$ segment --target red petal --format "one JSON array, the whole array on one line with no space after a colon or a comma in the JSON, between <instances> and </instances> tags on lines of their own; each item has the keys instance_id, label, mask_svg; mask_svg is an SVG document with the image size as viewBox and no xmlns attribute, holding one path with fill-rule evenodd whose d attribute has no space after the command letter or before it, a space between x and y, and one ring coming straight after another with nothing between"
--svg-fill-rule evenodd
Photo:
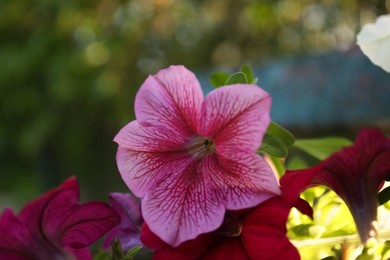
<instances>
[{"instance_id":1,"label":"red petal","mask_svg":"<svg viewBox=\"0 0 390 260\"><path fill-rule=\"evenodd\" d=\"M206 260L227 260L225 259L234 260L247 260L251 259L246 252L244 247L243 246L239 237L235 237L237 238L229 238L221 239L217 244L212 247L203 255L201 259Z\"/></svg>"},{"instance_id":2,"label":"red petal","mask_svg":"<svg viewBox=\"0 0 390 260\"><path fill-rule=\"evenodd\" d=\"M187 241L183 243L177 247L172 247L163 241L150 230L148 226L144 223L141 230L141 240L146 246L155 250L153 257L153 259L160 260L180 260L184 259L189 260L194 259L198 259L211 247L219 240L213 233L203 234L192 240Z\"/></svg>"},{"instance_id":3,"label":"red petal","mask_svg":"<svg viewBox=\"0 0 390 260\"><path fill-rule=\"evenodd\" d=\"M293 171L289 171L281 178L282 192L284 197L290 201L296 201L301 191L310 186L316 184L325 185L337 193L347 204L355 220L359 233L362 242L365 243L372 234L374 229L371 223L376 219L377 209L377 193L385 178L390 177L390 139L383 134L379 129L373 128L361 130L353 145L333 154L327 159L318 165L309 169Z\"/></svg>"},{"instance_id":4,"label":"red petal","mask_svg":"<svg viewBox=\"0 0 390 260\"><path fill-rule=\"evenodd\" d=\"M320 164L311 168L299 170L292 170L294 171L287 170L285 174L280 178L280 182L282 193L283 198L287 201L294 204L297 203L300 195L304 190L310 187L314 186L313 181L318 174L321 169L322 171L322 164Z\"/></svg>"},{"instance_id":5,"label":"red petal","mask_svg":"<svg viewBox=\"0 0 390 260\"><path fill-rule=\"evenodd\" d=\"M86 247L95 242L116 225L120 223L120 218L108 205L102 202L88 202L73 209L71 214L67 217L59 228L61 235L61 243L64 245L68 245L75 248L81 248Z\"/></svg>"},{"instance_id":6,"label":"red petal","mask_svg":"<svg viewBox=\"0 0 390 260\"><path fill-rule=\"evenodd\" d=\"M286 223L291 207L291 206L280 197L275 197L261 204L254 210L246 216L243 222L242 240L245 248L249 256L254 259L299 259L299 254L296 248L291 244L286 236Z\"/></svg>"},{"instance_id":7,"label":"red petal","mask_svg":"<svg viewBox=\"0 0 390 260\"><path fill-rule=\"evenodd\" d=\"M6 208L0 217L0 259L30 259L34 255L29 248L35 243L35 239L40 240L39 237L33 237L30 233L28 229L15 217L11 209Z\"/></svg>"}]
</instances>

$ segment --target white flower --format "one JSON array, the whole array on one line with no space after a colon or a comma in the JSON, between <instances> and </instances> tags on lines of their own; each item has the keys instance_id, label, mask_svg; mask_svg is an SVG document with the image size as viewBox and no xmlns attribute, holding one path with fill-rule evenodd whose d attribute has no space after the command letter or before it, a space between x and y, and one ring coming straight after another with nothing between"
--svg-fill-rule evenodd
<instances>
[{"instance_id":1,"label":"white flower","mask_svg":"<svg viewBox=\"0 0 390 260\"><path fill-rule=\"evenodd\" d=\"M375 24L370 23L363 26L363 27L357 36L357 43L360 47L363 52L375 65L379 66L385 70L385 71L390 72L390 14L384 15L378 17Z\"/></svg>"}]
</instances>

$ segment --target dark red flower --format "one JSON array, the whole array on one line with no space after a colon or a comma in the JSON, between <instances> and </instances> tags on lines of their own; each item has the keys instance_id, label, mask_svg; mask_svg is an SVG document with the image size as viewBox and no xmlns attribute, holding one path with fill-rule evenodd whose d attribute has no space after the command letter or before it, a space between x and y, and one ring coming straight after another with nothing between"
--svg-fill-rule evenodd
<instances>
[{"instance_id":1,"label":"dark red flower","mask_svg":"<svg viewBox=\"0 0 390 260\"><path fill-rule=\"evenodd\" d=\"M171 260L192 259L210 259L214 260L223 259L239 260L252 259L299 259L299 254L297 250L290 242L286 236L286 223L291 206L279 196L270 199L251 209L236 211L228 211L225 215L223 224L216 230L210 233L201 234L196 238L192 240L186 241L177 247L173 247L162 241L159 237L152 233L146 223L143 224L141 231L141 241L147 246L155 250L153 259ZM300 199L298 207L305 213L311 215L311 207L304 201Z\"/></svg>"},{"instance_id":2,"label":"dark red flower","mask_svg":"<svg viewBox=\"0 0 390 260\"><path fill-rule=\"evenodd\" d=\"M390 176L390 139L383 134L379 129L373 128L361 130L354 144L335 153L319 164L311 168L301 170L287 171L280 181L282 186L283 197L290 202L296 201L300 193L296 191L302 191L309 187L316 185L323 185L328 187L337 193L345 202L349 208L354 219L362 242L364 243L371 237L376 236L376 231L373 224L377 216L377 194L385 179Z\"/></svg>"},{"instance_id":3,"label":"dark red flower","mask_svg":"<svg viewBox=\"0 0 390 260\"><path fill-rule=\"evenodd\" d=\"M112 228L119 223L119 216L106 204L102 202L90 202L80 205L79 202L79 186L75 178L73 177L64 182L58 187L46 193L25 205L16 217L11 209L5 209L0 218L0 259L16 260L27 259L92 259L88 246L96 241Z\"/></svg>"}]
</instances>

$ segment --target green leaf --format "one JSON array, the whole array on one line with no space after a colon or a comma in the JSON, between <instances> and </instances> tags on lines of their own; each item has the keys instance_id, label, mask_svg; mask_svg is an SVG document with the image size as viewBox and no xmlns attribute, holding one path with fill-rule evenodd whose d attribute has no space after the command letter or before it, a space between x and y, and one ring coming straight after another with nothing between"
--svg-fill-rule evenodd
<instances>
[{"instance_id":1,"label":"green leaf","mask_svg":"<svg viewBox=\"0 0 390 260\"><path fill-rule=\"evenodd\" d=\"M294 170L308 168L309 166L309 165L305 160L305 159L298 155L294 155L296 156L290 156L287 162L286 167L286 168L290 170Z\"/></svg>"},{"instance_id":2,"label":"green leaf","mask_svg":"<svg viewBox=\"0 0 390 260\"><path fill-rule=\"evenodd\" d=\"M211 84L216 88L221 87L219 86L224 86L227 81L230 75L224 72L215 72L211 74L210 79L209 79Z\"/></svg>"},{"instance_id":3,"label":"green leaf","mask_svg":"<svg viewBox=\"0 0 390 260\"><path fill-rule=\"evenodd\" d=\"M137 246L135 247L134 247L127 252L124 258L124 260L133 260L137 253L138 254L139 252L142 248L142 246Z\"/></svg>"},{"instance_id":4,"label":"green leaf","mask_svg":"<svg viewBox=\"0 0 390 260\"><path fill-rule=\"evenodd\" d=\"M246 75L248 83L252 84L256 84L257 82L257 78L254 77L254 74L252 68L248 65L242 65L240 69L240 72L244 73Z\"/></svg>"},{"instance_id":5,"label":"green leaf","mask_svg":"<svg viewBox=\"0 0 390 260\"><path fill-rule=\"evenodd\" d=\"M111 242L111 246L110 248L113 260L122 260L124 258L124 254L122 249L121 244L118 238L116 238Z\"/></svg>"},{"instance_id":6,"label":"green leaf","mask_svg":"<svg viewBox=\"0 0 390 260\"><path fill-rule=\"evenodd\" d=\"M295 140L295 138L293 134L289 131L278 124L274 122L271 122L269 126L268 125L267 133L275 137L284 143L284 144L287 148L290 147L294 144Z\"/></svg>"},{"instance_id":7,"label":"green leaf","mask_svg":"<svg viewBox=\"0 0 390 260\"><path fill-rule=\"evenodd\" d=\"M310 236L309 229L314 225L312 224L302 224L290 228L289 230L294 236L294 238L309 238Z\"/></svg>"},{"instance_id":8,"label":"green leaf","mask_svg":"<svg viewBox=\"0 0 390 260\"><path fill-rule=\"evenodd\" d=\"M93 259L96 260L112 260L112 259L108 252L103 250L100 250L94 254Z\"/></svg>"},{"instance_id":9,"label":"green leaf","mask_svg":"<svg viewBox=\"0 0 390 260\"><path fill-rule=\"evenodd\" d=\"M247 76L242 72L239 72L231 74L225 83L225 85L240 84L247 84L248 82Z\"/></svg>"},{"instance_id":10,"label":"green leaf","mask_svg":"<svg viewBox=\"0 0 390 260\"><path fill-rule=\"evenodd\" d=\"M344 138L336 137L325 137L327 138L309 139L300 139L295 140L294 147L298 148L312 156L320 160L324 160L325 159L334 152L335 152L346 146L353 144L350 140Z\"/></svg>"},{"instance_id":11,"label":"green leaf","mask_svg":"<svg viewBox=\"0 0 390 260\"><path fill-rule=\"evenodd\" d=\"M287 156L288 154L287 148L282 141L281 141L277 138L267 133L265 133L263 139L262 144L259 150L273 156L283 158Z\"/></svg>"},{"instance_id":12,"label":"green leaf","mask_svg":"<svg viewBox=\"0 0 390 260\"><path fill-rule=\"evenodd\" d=\"M379 205L381 205L385 203L390 200L390 186L388 187L387 187L381 191L378 195L378 199Z\"/></svg>"}]
</instances>

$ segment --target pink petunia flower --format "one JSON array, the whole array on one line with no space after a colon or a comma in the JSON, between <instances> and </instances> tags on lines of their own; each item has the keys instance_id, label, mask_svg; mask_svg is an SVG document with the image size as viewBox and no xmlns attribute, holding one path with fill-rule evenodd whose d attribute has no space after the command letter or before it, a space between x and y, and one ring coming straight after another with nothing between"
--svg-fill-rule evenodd
<instances>
[{"instance_id":1,"label":"pink petunia flower","mask_svg":"<svg viewBox=\"0 0 390 260\"><path fill-rule=\"evenodd\" d=\"M142 242L140 240L140 235L141 225L144 223L141 213L140 203L130 194L126 193L110 193L109 198L110 202L114 210L118 213L121 218L121 223L111 230L108 234L104 242L103 247L105 248L109 248L113 239L118 238L121 244L123 251L125 252L136 246L142 246Z\"/></svg>"},{"instance_id":2,"label":"pink petunia flower","mask_svg":"<svg viewBox=\"0 0 390 260\"><path fill-rule=\"evenodd\" d=\"M390 139L383 134L379 129L372 128L361 131L353 145L335 153L319 164L311 168L301 170L287 171L280 181L282 186L283 197L290 201L298 200L297 190L303 191L305 189L315 185L323 185L328 187L337 193L345 202L349 208L354 219L362 242L364 243L371 237L376 236L376 231L373 223L377 217L377 211L378 203L377 199L378 192L386 178L390 177Z\"/></svg>"},{"instance_id":3,"label":"pink petunia flower","mask_svg":"<svg viewBox=\"0 0 390 260\"><path fill-rule=\"evenodd\" d=\"M70 178L64 182L58 187L46 193L25 205L17 216L14 215L11 209L5 209L0 218L0 259L18 260L31 259L92 259L88 246L98 240L109 230L119 223L119 217L107 204L100 202L90 202L80 205L79 203L79 187L75 178Z\"/></svg>"},{"instance_id":4,"label":"pink petunia flower","mask_svg":"<svg viewBox=\"0 0 390 260\"><path fill-rule=\"evenodd\" d=\"M233 210L252 207L273 196L280 194L278 183L274 174L262 157L255 153L270 122L269 114L271 99L267 93L256 85L242 84L228 86L216 89L204 98L199 83L192 72L181 66L171 66L146 79L135 97L135 111L136 119L121 129L114 140L119 144L117 155L117 164L123 179L135 196L142 197L142 214L150 229L169 245L176 246L185 241L216 229L221 225L226 209Z\"/></svg>"},{"instance_id":5,"label":"pink petunia flower","mask_svg":"<svg viewBox=\"0 0 390 260\"><path fill-rule=\"evenodd\" d=\"M183 259L190 260L201 259L220 260L231 259L229 260L263 259L290 259L288 260L300 259L298 251L291 243L286 236L286 223L290 210L293 207L285 201L279 196L270 199L251 209L234 212L227 211L222 226L216 230L210 233L202 234L196 238L185 242L177 247L173 247L162 241L159 237L152 233L146 224L142 225L141 235L141 239L145 245L155 250L153 255L153 259L158 260L179 260ZM312 217L311 207L304 200L300 200L297 205L298 209Z\"/></svg>"}]
</instances>

